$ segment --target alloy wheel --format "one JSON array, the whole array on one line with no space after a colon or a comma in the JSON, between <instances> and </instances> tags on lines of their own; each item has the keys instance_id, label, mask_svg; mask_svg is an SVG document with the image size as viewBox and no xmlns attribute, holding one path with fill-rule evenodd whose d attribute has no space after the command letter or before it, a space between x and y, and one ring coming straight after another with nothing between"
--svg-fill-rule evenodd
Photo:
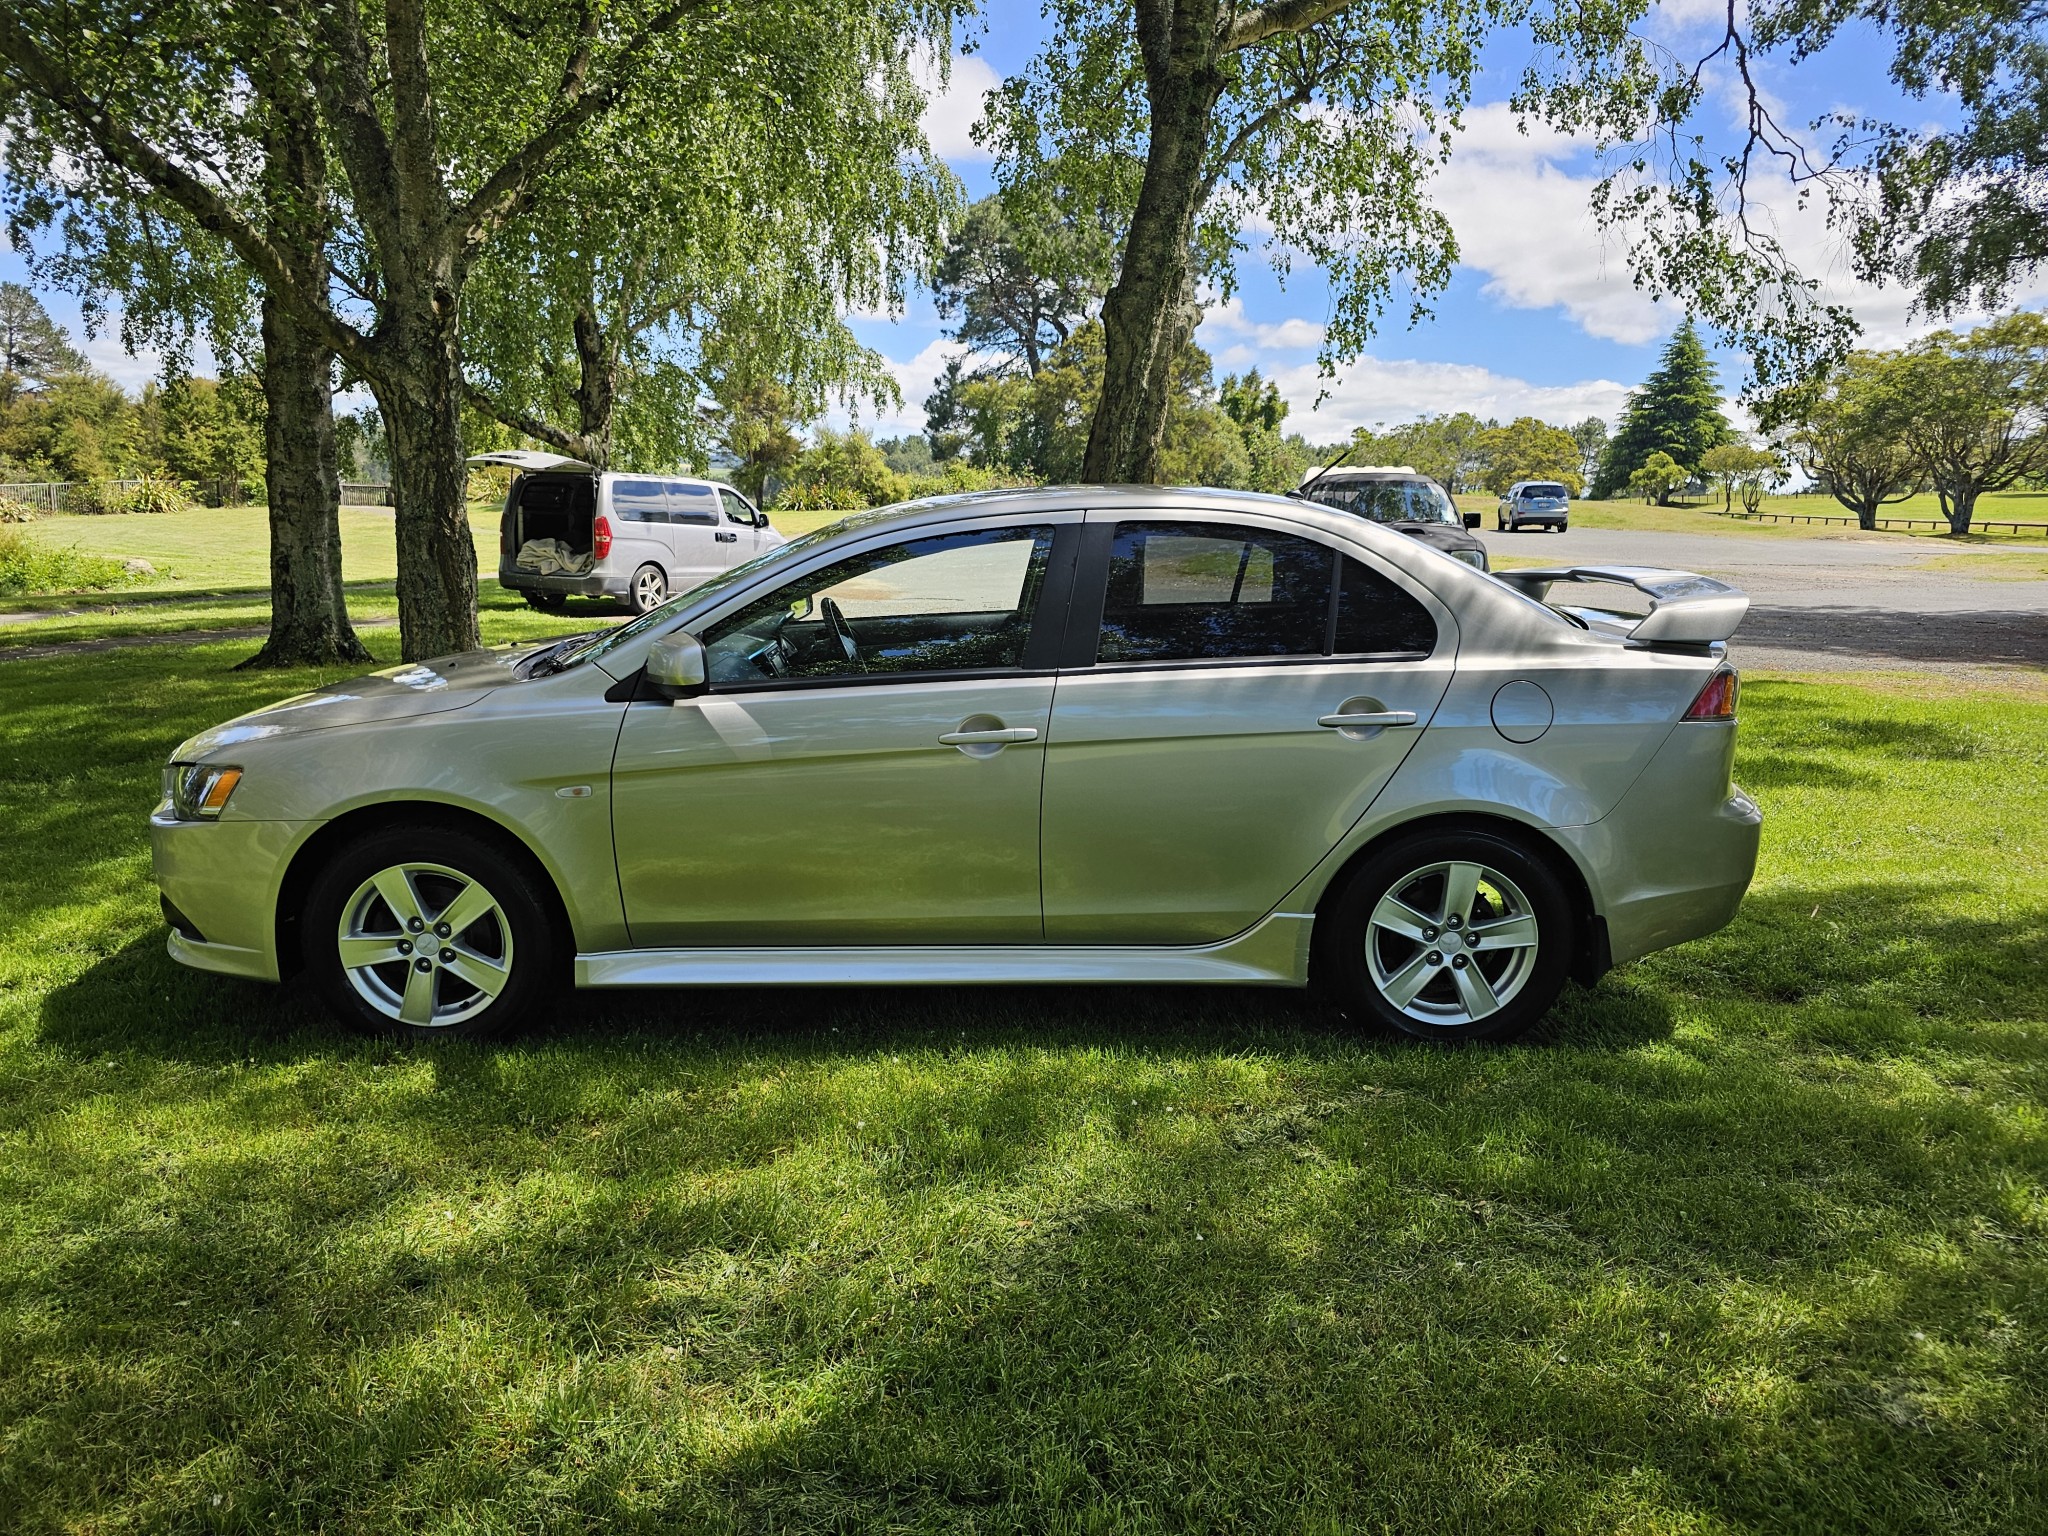
<instances>
[{"instance_id":1,"label":"alloy wheel","mask_svg":"<svg viewBox=\"0 0 2048 1536\"><path fill-rule=\"evenodd\" d=\"M481 883L455 869L438 864L406 863L383 868L362 882L343 907L336 940L343 973L355 992L382 1015L407 1025L440 1028L462 1023L489 1008L511 979L513 959L512 927L497 899Z\"/></svg>"},{"instance_id":2,"label":"alloy wheel","mask_svg":"<svg viewBox=\"0 0 2048 1536\"><path fill-rule=\"evenodd\" d=\"M660 605L666 596L666 583L662 572L652 565L640 569L635 575L632 591L634 604L638 612L645 613Z\"/></svg>"},{"instance_id":3,"label":"alloy wheel","mask_svg":"<svg viewBox=\"0 0 2048 1536\"><path fill-rule=\"evenodd\" d=\"M1476 861L1448 861L1423 866L1395 881L1374 906L1367 923L1365 954L1370 980L1390 1006L1418 1023L1443 1027L1468 1025L1498 1012L1523 990L1536 970L1540 933L1532 904L1521 888L1501 872Z\"/></svg>"}]
</instances>

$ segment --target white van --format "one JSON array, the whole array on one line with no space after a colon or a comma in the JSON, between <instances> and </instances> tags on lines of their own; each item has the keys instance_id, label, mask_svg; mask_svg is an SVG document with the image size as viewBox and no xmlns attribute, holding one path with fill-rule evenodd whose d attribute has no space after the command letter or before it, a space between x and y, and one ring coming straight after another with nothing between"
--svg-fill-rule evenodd
<instances>
[{"instance_id":1,"label":"white van","mask_svg":"<svg viewBox=\"0 0 2048 1536\"><path fill-rule=\"evenodd\" d=\"M516 470L501 517L499 581L538 609L558 611L572 595L614 599L640 613L785 540L759 511L731 486L692 477L597 471L584 461L531 450L507 450L474 456L469 463L509 466Z\"/></svg>"}]
</instances>

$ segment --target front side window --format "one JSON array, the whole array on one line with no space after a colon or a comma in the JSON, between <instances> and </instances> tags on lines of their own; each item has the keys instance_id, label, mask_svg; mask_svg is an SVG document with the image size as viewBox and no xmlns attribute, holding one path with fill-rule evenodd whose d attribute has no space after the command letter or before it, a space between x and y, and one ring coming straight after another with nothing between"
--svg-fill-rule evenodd
<instances>
[{"instance_id":1,"label":"front side window","mask_svg":"<svg viewBox=\"0 0 2048 1536\"><path fill-rule=\"evenodd\" d=\"M661 483L649 480L624 479L614 482L612 492L612 510L621 520L648 523L664 523L668 521L667 504Z\"/></svg>"},{"instance_id":2,"label":"front side window","mask_svg":"<svg viewBox=\"0 0 2048 1536\"><path fill-rule=\"evenodd\" d=\"M719 499L728 521L745 526L754 526L756 522L754 509L735 491L721 488L718 492Z\"/></svg>"},{"instance_id":3,"label":"front side window","mask_svg":"<svg viewBox=\"0 0 2048 1536\"><path fill-rule=\"evenodd\" d=\"M1054 536L1051 527L1022 527L928 536L865 552L793 579L712 626L705 635L709 679L714 686L880 674L919 674L1020 668Z\"/></svg>"},{"instance_id":4,"label":"front side window","mask_svg":"<svg viewBox=\"0 0 2048 1536\"><path fill-rule=\"evenodd\" d=\"M1096 654L1097 663L1163 662L1369 654L1426 655L1435 647L1435 626L1426 609L1387 578L1326 546L1296 535L1225 525L1132 522L1116 525Z\"/></svg>"},{"instance_id":5,"label":"front side window","mask_svg":"<svg viewBox=\"0 0 2048 1536\"><path fill-rule=\"evenodd\" d=\"M711 487L683 482L667 482L667 499L670 523L709 526L719 522L717 494Z\"/></svg>"}]
</instances>

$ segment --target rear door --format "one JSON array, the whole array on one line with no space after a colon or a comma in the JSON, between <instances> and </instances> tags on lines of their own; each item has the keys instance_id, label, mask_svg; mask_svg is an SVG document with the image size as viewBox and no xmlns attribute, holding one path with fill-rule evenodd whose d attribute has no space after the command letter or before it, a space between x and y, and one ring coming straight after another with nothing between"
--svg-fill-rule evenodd
<instances>
[{"instance_id":1,"label":"rear door","mask_svg":"<svg viewBox=\"0 0 2048 1536\"><path fill-rule=\"evenodd\" d=\"M1045 928L1047 943L1198 944L1229 938L1271 911L1358 819L1410 750L1448 687L1457 636L1449 611L1405 576L1266 521L1153 519L1090 513L1084 540L1046 754L1043 841Z\"/></svg>"},{"instance_id":2,"label":"rear door","mask_svg":"<svg viewBox=\"0 0 2048 1536\"><path fill-rule=\"evenodd\" d=\"M612 547L604 562L605 574L629 577L643 566L653 564L663 571L672 592L676 589L667 530L668 519L667 500L660 481L624 476L609 478L609 523L612 533Z\"/></svg>"},{"instance_id":3,"label":"rear door","mask_svg":"<svg viewBox=\"0 0 2048 1536\"><path fill-rule=\"evenodd\" d=\"M696 586L728 567L727 553L737 541L737 533L727 529L716 490L703 482L671 480L665 482L669 512L669 530L674 562L670 575L670 592L680 592Z\"/></svg>"}]
</instances>

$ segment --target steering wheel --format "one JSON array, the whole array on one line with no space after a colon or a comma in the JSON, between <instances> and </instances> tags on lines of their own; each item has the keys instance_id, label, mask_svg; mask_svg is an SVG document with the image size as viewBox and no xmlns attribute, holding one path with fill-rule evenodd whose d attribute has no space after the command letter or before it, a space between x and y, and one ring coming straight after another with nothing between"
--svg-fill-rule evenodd
<instances>
[{"instance_id":1,"label":"steering wheel","mask_svg":"<svg viewBox=\"0 0 2048 1536\"><path fill-rule=\"evenodd\" d=\"M839 605L830 596L821 598L820 607L824 622L838 643L846 661L863 670L859 645Z\"/></svg>"}]
</instances>

